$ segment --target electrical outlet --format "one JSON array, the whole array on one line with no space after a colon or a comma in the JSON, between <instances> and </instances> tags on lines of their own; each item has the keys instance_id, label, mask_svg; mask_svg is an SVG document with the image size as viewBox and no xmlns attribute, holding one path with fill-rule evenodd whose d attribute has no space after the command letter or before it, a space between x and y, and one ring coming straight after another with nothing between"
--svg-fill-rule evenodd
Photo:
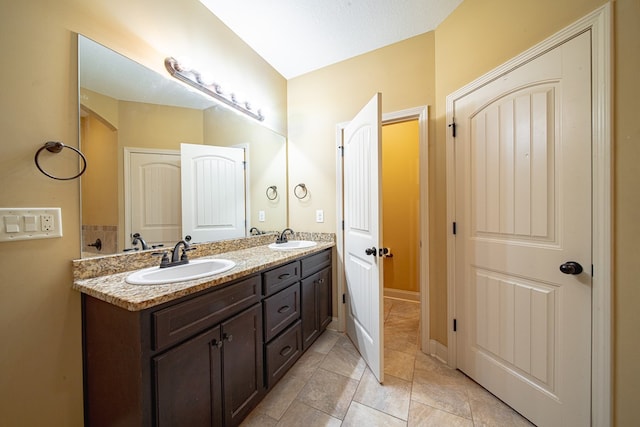
<instances>
[{"instance_id":1,"label":"electrical outlet","mask_svg":"<svg viewBox=\"0 0 640 427\"><path fill-rule=\"evenodd\" d=\"M43 214L40 216L41 222L41 230L44 231L53 231L55 230L54 221L54 216L50 214Z\"/></svg>"},{"instance_id":2,"label":"electrical outlet","mask_svg":"<svg viewBox=\"0 0 640 427\"><path fill-rule=\"evenodd\" d=\"M265 211L261 210L258 213L258 221L260 222L264 222L265 220Z\"/></svg>"},{"instance_id":3,"label":"electrical outlet","mask_svg":"<svg viewBox=\"0 0 640 427\"><path fill-rule=\"evenodd\" d=\"M53 238L62 237L61 208L0 208L0 241L12 241Z\"/></svg>"},{"instance_id":4,"label":"electrical outlet","mask_svg":"<svg viewBox=\"0 0 640 427\"><path fill-rule=\"evenodd\" d=\"M317 223L321 223L324 222L324 215L323 210L316 210L316 221Z\"/></svg>"}]
</instances>

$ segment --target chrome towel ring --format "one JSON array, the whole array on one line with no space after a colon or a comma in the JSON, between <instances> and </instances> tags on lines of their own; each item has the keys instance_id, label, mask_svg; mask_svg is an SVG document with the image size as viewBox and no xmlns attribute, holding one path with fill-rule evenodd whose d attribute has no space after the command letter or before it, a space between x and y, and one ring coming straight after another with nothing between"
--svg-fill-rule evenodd
<instances>
[{"instance_id":1,"label":"chrome towel ring","mask_svg":"<svg viewBox=\"0 0 640 427\"><path fill-rule=\"evenodd\" d=\"M299 199L303 199L307 196L308 192L308 190L305 184L304 183L300 183L294 187L294 195Z\"/></svg>"},{"instance_id":2,"label":"chrome towel ring","mask_svg":"<svg viewBox=\"0 0 640 427\"><path fill-rule=\"evenodd\" d=\"M267 199L272 201L274 200L278 197L277 186L273 185L271 186L269 186L266 191L266 197L269 198Z\"/></svg>"},{"instance_id":3,"label":"chrome towel ring","mask_svg":"<svg viewBox=\"0 0 640 427\"><path fill-rule=\"evenodd\" d=\"M85 156L77 149L69 146L64 145L62 142L52 141L48 141L36 152L34 160L37 167L43 174L53 179L60 180L71 180L79 177L86 171L87 163ZM78 174L70 177L57 177L48 173L40 166L39 161L39 156L44 149L52 153L56 154L61 152L63 148L68 148L75 152L79 155L83 162L81 170Z\"/></svg>"}]
</instances>

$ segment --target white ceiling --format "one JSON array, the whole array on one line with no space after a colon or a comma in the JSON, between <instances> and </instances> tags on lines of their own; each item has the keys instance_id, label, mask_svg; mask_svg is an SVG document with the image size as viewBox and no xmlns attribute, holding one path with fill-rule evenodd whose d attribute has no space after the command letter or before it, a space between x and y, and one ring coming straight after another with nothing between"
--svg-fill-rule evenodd
<instances>
[{"instance_id":1,"label":"white ceiling","mask_svg":"<svg viewBox=\"0 0 640 427\"><path fill-rule=\"evenodd\" d=\"M200 0L206 7L288 80L300 75L435 29L463 0Z\"/></svg>"}]
</instances>

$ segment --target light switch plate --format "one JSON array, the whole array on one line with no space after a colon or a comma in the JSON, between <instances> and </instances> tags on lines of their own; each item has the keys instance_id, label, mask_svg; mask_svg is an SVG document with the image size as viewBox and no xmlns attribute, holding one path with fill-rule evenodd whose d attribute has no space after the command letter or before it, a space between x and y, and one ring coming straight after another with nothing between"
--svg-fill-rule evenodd
<instances>
[{"instance_id":1,"label":"light switch plate","mask_svg":"<svg viewBox=\"0 0 640 427\"><path fill-rule=\"evenodd\" d=\"M0 208L0 217L3 221L2 227L0 227L0 241L11 241L52 238L62 237L61 208Z\"/></svg>"},{"instance_id":2,"label":"light switch plate","mask_svg":"<svg viewBox=\"0 0 640 427\"><path fill-rule=\"evenodd\" d=\"M324 222L324 214L323 210L316 210L316 221L317 223L321 223Z\"/></svg>"}]
</instances>

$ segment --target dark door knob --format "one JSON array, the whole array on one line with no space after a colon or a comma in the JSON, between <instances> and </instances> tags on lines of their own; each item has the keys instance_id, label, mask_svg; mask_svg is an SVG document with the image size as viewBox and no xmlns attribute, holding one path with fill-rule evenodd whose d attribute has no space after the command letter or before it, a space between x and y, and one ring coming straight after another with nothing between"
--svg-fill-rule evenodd
<instances>
[{"instance_id":1,"label":"dark door knob","mask_svg":"<svg viewBox=\"0 0 640 427\"><path fill-rule=\"evenodd\" d=\"M377 251L375 247L371 247L373 248L367 248L365 251L366 255L377 255Z\"/></svg>"},{"instance_id":2,"label":"dark door knob","mask_svg":"<svg viewBox=\"0 0 640 427\"><path fill-rule=\"evenodd\" d=\"M578 263L574 261L569 261L560 265L560 271L565 274L576 275L582 273L583 269L583 267Z\"/></svg>"}]
</instances>

